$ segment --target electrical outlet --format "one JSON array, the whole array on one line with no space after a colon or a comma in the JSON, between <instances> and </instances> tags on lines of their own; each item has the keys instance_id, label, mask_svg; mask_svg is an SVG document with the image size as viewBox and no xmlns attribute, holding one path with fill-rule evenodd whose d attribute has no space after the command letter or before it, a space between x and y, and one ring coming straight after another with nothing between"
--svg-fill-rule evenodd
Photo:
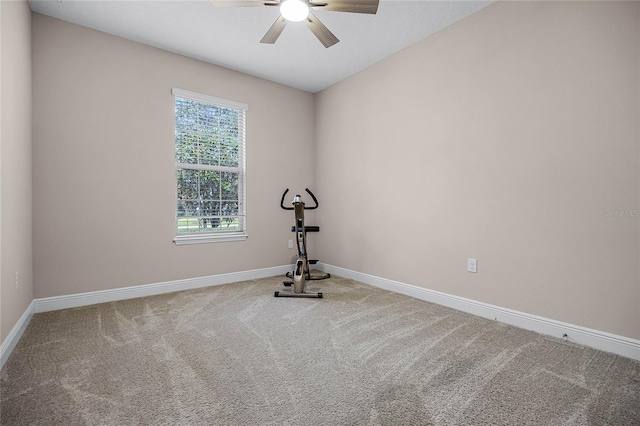
<instances>
[{"instance_id":1,"label":"electrical outlet","mask_svg":"<svg viewBox=\"0 0 640 426\"><path fill-rule=\"evenodd\" d=\"M468 272L475 273L477 273L477 259L468 258Z\"/></svg>"},{"instance_id":2,"label":"electrical outlet","mask_svg":"<svg viewBox=\"0 0 640 426\"><path fill-rule=\"evenodd\" d=\"M288 247L289 249L293 249L293 240L289 239L291 240L288 240Z\"/></svg>"},{"instance_id":3,"label":"electrical outlet","mask_svg":"<svg viewBox=\"0 0 640 426\"><path fill-rule=\"evenodd\" d=\"M18 289L19 279L19 272L15 272L15 291L19 290Z\"/></svg>"}]
</instances>

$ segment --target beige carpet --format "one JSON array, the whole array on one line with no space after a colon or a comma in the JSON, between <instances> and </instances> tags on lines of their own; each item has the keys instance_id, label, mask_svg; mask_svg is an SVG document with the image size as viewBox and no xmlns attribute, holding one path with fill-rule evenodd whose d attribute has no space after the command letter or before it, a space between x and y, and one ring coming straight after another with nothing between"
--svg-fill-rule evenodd
<instances>
[{"instance_id":1,"label":"beige carpet","mask_svg":"<svg viewBox=\"0 0 640 426\"><path fill-rule=\"evenodd\" d=\"M280 277L266 279L35 315L1 373L1 420L3 425L25 424L48 425L147 425L152 424L273 425L640 425L640 362L574 345L341 278L312 282L312 287L323 288L324 299L273 298L273 292L282 288Z\"/></svg>"}]
</instances>

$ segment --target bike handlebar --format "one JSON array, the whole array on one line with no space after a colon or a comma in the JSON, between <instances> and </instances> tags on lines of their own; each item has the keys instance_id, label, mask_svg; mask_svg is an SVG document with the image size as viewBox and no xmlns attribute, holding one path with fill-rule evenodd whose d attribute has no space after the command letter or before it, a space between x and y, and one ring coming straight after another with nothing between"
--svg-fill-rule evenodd
<instances>
[{"instance_id":1,"label":"bike handlebar","mask_svg":"<svg viewBox=\"0 0 640 426\"><path fill-rule=\"evenodd\" d=\"M287 210L294 210L294 207L285 207L284 202L285 197L289 190L288 188L287 188L282 195L280 205L282 209Z\"/></svg>"},{"instance_id":2,"label":"bike handlebar","mask_svg":"<svg viewBox=\"0 0 640 426\"><path fill-rule=\"evenodd\" d=\"M305 206L304 209L306 210L310 210L318 208L319 204L316 197L315 196L308 188L305 188L306 192L310 195L313 200L316 206L310 207ZM280 205L282 209L287 210L294 210L294 207L287 207L284 205L284 201L285 197L289 190L288 188L287 188L282 195Z\"/></svg>"}]
</instances>

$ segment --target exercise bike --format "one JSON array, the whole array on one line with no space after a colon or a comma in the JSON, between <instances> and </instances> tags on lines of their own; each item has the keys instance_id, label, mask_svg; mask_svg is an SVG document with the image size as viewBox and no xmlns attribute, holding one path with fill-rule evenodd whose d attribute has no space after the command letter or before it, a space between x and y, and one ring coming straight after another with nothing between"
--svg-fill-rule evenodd
<instances>
[{"instance_id":1,"label":"exercise bike","mask_svg":"<svg viewBox=\"0 0 640 426\"><path fill-rule=\"evenodd\" d=\"M291 281L283 281L283 285L294 288L282 291L275 291L274 297L300 297L323 298L322 292L307 292L305 288L306 281L327 279L331 276L328 272L320 275L315 274L311 274L309 265L317 264L317 260L309 260L307 251L306 236L306 232L319 232L319 226L304 226L304 210L312 210L318 208L318 202L314 194L307 188L304 190L310 195L316 205L312 207L306 207L301 195L295 195L292 202L293 207L286 207L284 204L285 197L289 190L288 187L282 195L280 206L285 210L295 210L295 225L291 227L291 231L296 233L298 256L293 273L289 272L285 275Z\"/></svg>"}]
</instances>

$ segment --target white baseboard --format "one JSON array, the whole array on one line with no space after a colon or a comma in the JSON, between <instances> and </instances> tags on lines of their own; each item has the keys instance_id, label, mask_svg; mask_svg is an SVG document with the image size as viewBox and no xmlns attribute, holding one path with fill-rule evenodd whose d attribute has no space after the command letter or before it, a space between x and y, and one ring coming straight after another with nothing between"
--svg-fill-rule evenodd
<instances>
[{"instance_id":1,"label":"white baseboard","mask_svg":"<svg viewBox=\"0 0 640 426\"><path fill-rule=\"evenodd\" d=\"M2 368L20 339L35 312L35 306L33 301L32 301L0 346L0 369Z\"/></svg>"},{"instance_id":2,"label":"white baseboard","mask_svg":"<svg viewBox=\"0 0 640 426\"><path fill-rule=\"evenodd\" d=\"M294 265L285 265L274 267L194 278L142 285L99 291L34 299L0 346L0 370L15 347L34 314L51 311L114 301L155 295L237 282L274 276L281 275L292 271Z\"/></svg>"},{"instance_id":3,"label":"white baseboard","mask_svg":"<svg viewBox=\"0 0 640 426\"><path fill-rule=\"evenodd\" d=\"M554 320L456 296L412 285L370 275L331 265L318 263L316 267L319 271L326 272L384 289L399 293L475 315L536 332L546 335L564 339L574 343L587 346L640 361L640 340L633 339Z\"/></svg>"},{"instance_id":4,"label":"white baseboard","mask_svg":"<svg viewBox=\"0 0 640 426\"><path fill-rule=\"evenodd\" d=\"M338 267L319 263L316 268L339 276L441 305L482 317L491 319L550 336L561 338L566 334L569 341L634 359L640 361L640 341L633 339L557 321L423 288ZM225 284L280 275L292 271L292 264L275 267L195 278L77 294L36 299L31 302L0 347L0 368L2 368L17 344L34 314L37 313L160 294Z\"/></svg>"},{"instance_id":5,"label":"white baseboard","mask_svg":"<svg viewBox=\"0 0 640 426\"><path fill-rule=\"evenodd\" d=\"M223 274L164 282L91 292L35 299L35 313L38 313L102 303L148 296L219 285L286 274L294 268L291 264L282 266Z\"/></svg>"}]
</instances>

